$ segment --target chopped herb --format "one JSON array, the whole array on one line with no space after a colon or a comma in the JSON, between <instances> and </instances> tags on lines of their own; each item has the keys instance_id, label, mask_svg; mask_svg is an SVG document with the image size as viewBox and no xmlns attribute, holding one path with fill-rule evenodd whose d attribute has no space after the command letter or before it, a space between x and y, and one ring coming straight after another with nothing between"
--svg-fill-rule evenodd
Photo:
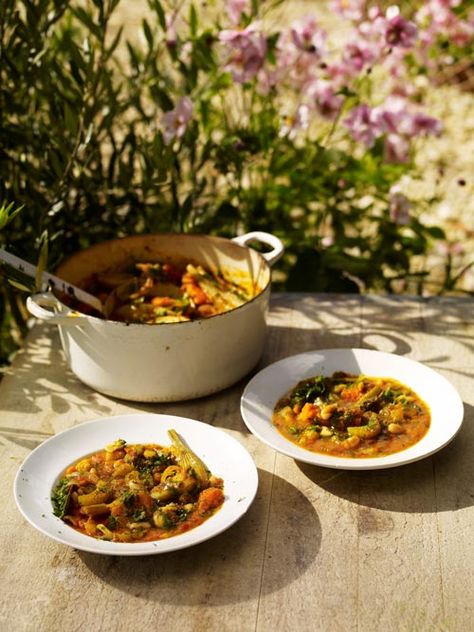
<instances>
[{"instance_id":1,"label":"chopped herb","mask_svg":"<svg viewBox=\"0 0 474 632\"><path fill-rule=\"evenodd\" d=\"M138 470L141 476L145 476L147 474L152 474L155 469L163 466L166 467L174 463L171 453L166 453L161 451L154 456L149 458L143 456L143 454L137 456L134 464L136 469Z\"/></svg>"},{"instance_id":2,"label":"chopped herb","mask_svg":"<svg viewBox=\"0 0 474 632\"><path fill-rule=\"evenodd\" d=\"M307 402L314 402L319 397L323 396L327 390L327 382L325 376L320 375L305 381L298 386L293 393L291 399L291 405L300 404L300 405Z\"/></svg>"},{"instance_id":3,"label":"chopped herb","mask_svg":"<svg viewBox=\"0 0 474 632\"><path fill-rule=\"evenodd\" d=\"M178 519L178 521L185 521L188 516L191 512L183 508L179 508L176 512L176 515Z\"/></svg>"},{"instance_id":4,"label":"chopped herb","mask_svg":"<svg viewBox=\"0 0 474 632\"><path fill-rule=\"evenodd\" d=\"M117 526L117 520L114 516L110 515L107 520L107 525L106 523L107 528L111 530L112 531L116 530Z\"/></svg>"},{"instance_id":5,"label":"chopped herb","mask_svg":"<svg viewBox=\"0 0 474 632\"><path fill-rule=\"evenodd\" d=\"M136 510L135 510L131 517L135 522L139 522L147 519L147 515L144 509L138 509Z\"/></svg>"},{"instance_id":6,"label":"chopped herb","mask_svg":"<svg viewBox=\"0 0 474 632\"><path fill-rule=\"evenodd\" d=\"M64 477L59 482L53 491L51 499L53 506L53 511L54 515L60 518L64 517L67 511L71 494L73 483L68 478Z\"/></svg>"},{"instance_id":7,"label":"chopped herb","mask_svg":"<svg viewBox=\"0 0 474 632\"><path fill-rule=\"evenodd\" d=\"M130 508L133 506L135 499L136 496L134 492L129 491L125 491L122 495L121 499L125 507Z\"/></svg>"}]
</instances>

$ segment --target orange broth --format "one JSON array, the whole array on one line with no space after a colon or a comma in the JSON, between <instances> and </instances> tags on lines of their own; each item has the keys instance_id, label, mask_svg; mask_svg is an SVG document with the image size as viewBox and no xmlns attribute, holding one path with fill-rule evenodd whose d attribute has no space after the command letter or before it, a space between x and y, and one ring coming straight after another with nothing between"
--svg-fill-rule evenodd
<instances>
[{"instance_id":1,"label":"orange broth","mask_svg":"<svg viewBox=\"0 0 474 632\"><path fill-rule=\"evenodd\" d=\"M415 444L425 436L429 428L431 417L429 407L412 389L396 380L383 377L373 377L336 372L331 376L317 376L301 381L277 402L272 417L273 424L285 438L301 447L311 451L334 456L356 458L384 456L399 452Z\"/></svg>"}]
</instances>

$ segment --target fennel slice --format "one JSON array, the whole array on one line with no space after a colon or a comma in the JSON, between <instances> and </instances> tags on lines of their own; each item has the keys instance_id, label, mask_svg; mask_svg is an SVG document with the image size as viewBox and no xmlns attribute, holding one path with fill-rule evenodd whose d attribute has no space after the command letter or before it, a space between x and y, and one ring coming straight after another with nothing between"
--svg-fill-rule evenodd
<instances>
[{"instance_id":1,"label":"fennel slice","mask_svg":"<svg viewBox=\"0 0 474 632\"><path fill-rule=\"evenodd\" d=\"M210 471L200 458L186 445L174 429L169 429L168 433L173 443L173 445L179 465L188 471L193 471L198 481L203 488L207 487L209 483L209 479Z\"/></svg>"}]
</instances>

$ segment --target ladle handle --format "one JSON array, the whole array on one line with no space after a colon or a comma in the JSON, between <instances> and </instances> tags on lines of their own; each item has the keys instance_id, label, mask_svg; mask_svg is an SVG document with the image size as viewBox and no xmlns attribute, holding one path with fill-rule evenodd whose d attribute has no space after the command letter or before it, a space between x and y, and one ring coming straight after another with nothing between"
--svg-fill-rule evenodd
<instances>
[{"instance_id":1,"label":"ladle handle","mask_svg":"<svg viewBox=\"0 0 474 632\"><path fill-rule=\"evenodd\" d=\"M103 306L100 300L96 297L48 272L42 272L42 281L50 286L50 287L65 293L65 294L92 307L101 313L103 312ZM36 279L37 270L36 266L0 248L0 259L17 270Z\"/></svg>"}]
</instances>

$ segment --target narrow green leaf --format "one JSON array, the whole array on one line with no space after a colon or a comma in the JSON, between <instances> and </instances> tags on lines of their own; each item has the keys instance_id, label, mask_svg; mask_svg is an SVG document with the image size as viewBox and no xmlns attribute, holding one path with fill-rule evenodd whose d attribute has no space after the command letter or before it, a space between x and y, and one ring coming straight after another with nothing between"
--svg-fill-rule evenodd
<instances>
[{"instance_id":1,"label":"narrow green leaf","mask_svg":"<svg viewBox=\"0 0 474 632\"><path fill-rule=\"evenodd\" d=\"M142 25L143 31L149 47L151 49L153 49L154 45L154 40L152 32L147 20L143 18Z\"/></svg>"},{"instance_id":2,"label":"narrow green leaf","mask_svg":"<svg viewBox=\"0 0 474 632\"><path fill-rule=\"evenodd\" d=\"M152 9L156 12L159 23L163 31L167 31L167 26L166 22L165 11L164 11L160 1L158 0L150 0L150 5Z\"/></svg>"},{"instance_id":3,"label":"narrow green leaf","mask_svg":"<svg viewBox=\"0 0 474 632\"><path fill-rule=\"evenodd\" d=\"M100 26L95 23L92 17L86 10L81 7L77 6L70 6L70 9L80 22L82 22L86 27L97 39L101 40L103 35L103 31L101 30Z\"/></svg>"},{"instance_id":4,"label":"narrow green leaf","mask_svg":"<svg viewBox=\"0 0 474 632\"><path fill-rule=\"evenodd\" d=\"M120 26L114 38L109 46L106 51L106 53L104 59L106 61L108 61L115 51L117 47L120 42L123 31L124 26Z\"/></svg>"},{"instance_id":5,"label":"narrow green leaf","mask_svg":"<svg viewBox=\"0 0 474 632\"><path fill-rule=\"evenodd\" d=\"M76 135L79 123L78 118L76 113L70 106L66 100L64 103L64 118L66 127L72 136Z\"/></svg>"},{"instance_id":6,"label":"narrow green leaf","mask_svg":"<svg viewBox=\"0 0 474 632\"><path fill-rule=\"evenodd\" d=\"M36 291L41 291L43 283L42 282L42 278L43 272L47 270L48 261L49 243L48 236L47 232L44 232L41 237L40 244L41 242L40 251L37 264L36 276L35 279Z\"/></svg>"},{"instance_id":7,"label":"narrow green leaf","mask_svg":"<svg viewBox=\"0 0 474 632\"><path fill-rule=\"evenodd\" d=\"M193 37L195 37L197 33L197 27L198 21L196 9L193 3L192 5L191 3L189 13L189 18L190 32Z\"/></svg>"},{"instance_id":8,"label":"narrow green leaf","mask_svg":"<svg viewBox=\"0 0 474 632\"><path fill-rule=\"evenodd\" d=\"M9 278L8 280L7 278L8 283L17 289L18 289L22 291L31 292L32 288L25 285L13 279Z\"/></svg>"}]
</instances>

